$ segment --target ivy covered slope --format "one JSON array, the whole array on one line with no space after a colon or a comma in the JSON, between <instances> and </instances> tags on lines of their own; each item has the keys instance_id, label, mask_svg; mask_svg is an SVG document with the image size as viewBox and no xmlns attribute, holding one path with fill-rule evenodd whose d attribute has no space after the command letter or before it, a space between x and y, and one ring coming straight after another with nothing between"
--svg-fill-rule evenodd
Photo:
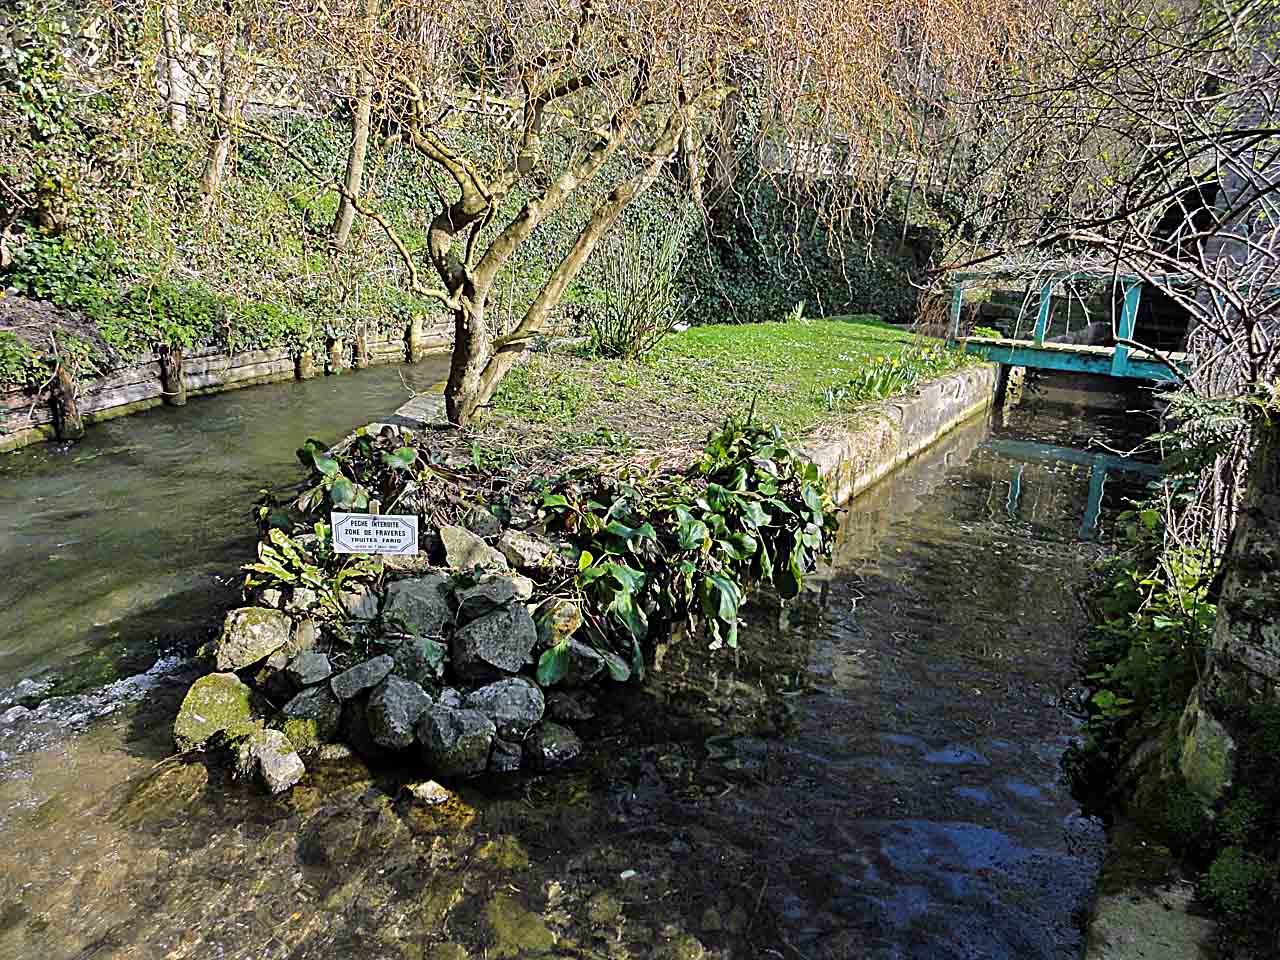
<instances>
[{"instance_id":1,"label":"ivy covered slope","mask_svg":"<svg viewBox=\"0 0 1280 960\"><path fill-rule=\"evenodd\" d=\"M688 470L652 470L613 475L584 470L554 477L505 476L451 460L421 437L388 425L371 425L331 452L310 441L299 452L309 478L287 502L265 495L257 512L263 534L256 561L246 566L246 605L228 614L222 633L206 652L216 671L193 684L174 724L180 750L230 745L240 768L278 793L302 778L308 759L352 748L370 762L393 761L425 777L453 778L546 769L572 759L583 748L573 726L591 718L600 706L598 687L641 679L657 645L681 637L736 648L741 605L750 588L764 583L791 598L830 550L836 513L814 466L794 453L777 429L731 419L711 435L701 456ZM336 553L327 519L333 509L417 514L424 551L418 556L373 558ZM438 787L420 786L424 798L443 795Z\"/></svg>"},{"instance_id":2,"label":"ivy covered slope","mask_svg":"<svg viewBox=\"0 0 1280 960\"><path fill-rule=\"evenodd\" d=\"M201 182L214 131L195 113L180 134L168 127L157 103L132 91L94 90L70 82L56 42L57 25L31 3L19 4L27 39L0 62L0 184L0 289L0 386L43 381L55 353L79 375L89 376L162 347L212 346L231 351L273 346L314 346L363 326L370 338L401 333L407 317L433 308L404 293L403 263L379 227L362 216L341 251L331 240L338 195L330 180L343 172L350 141L350 119L337 104L332 114L280 114L269 132L290 144L297 160L252 137L236 138L216 195L205 196ZM388 219L411 252L422 248L427 228L407 215L444 187L435 168L392 140L381 139L370 153L365 173L365 202ZM599 197L586 189L541 229L501 280L505 308L517 311L563 253ZM650 233L661 229L691 236L694 222L673 181L663 181L630 210L620 229ZM591 297L596 274L589 267L565 299L566 316ZM517 192L508 200L513 212L526 198ZM455 139L474 136L458 128Z\"/></svg>"}]
</instances>

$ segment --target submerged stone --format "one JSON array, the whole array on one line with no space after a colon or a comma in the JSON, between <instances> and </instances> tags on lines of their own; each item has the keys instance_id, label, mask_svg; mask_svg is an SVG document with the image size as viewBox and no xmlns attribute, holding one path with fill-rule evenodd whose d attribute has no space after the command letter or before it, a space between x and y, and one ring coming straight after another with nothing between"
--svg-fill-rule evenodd
<instances>
[{"instance_id":1,"label":"submerged stone","mask_svg":"<svg viewBox=\"0 0 1280 960\"><path fill-rule=\"evenodd\" d=\"M416 800L427 805L436 806L447 802L453 796L445 787L433 780L405 784L405 792Z\"/></svg>"},{"instance_id":2,"label":"submerged stone","mask_svg":"<svg viewBox=\"0 0 1280 960\"><path fill-rule=\"evenodd\" d=\"M486 679L501 673L515 673L532 661L531 654L537 639L535 626L527 610L518 605L510 605L498 609L465 625L454 636L451 649L453 666L460 676L471 679Z\"/></svg>"},{"instance_id":3,"label":"submerged stone","mask_svg":"<svg viewBox=\"0 0 1280 960\"><path fill-rule=\"evenodd\" d=\"M432 773L442 776L475 776L485 772L488 764L490 749L496 733L495 724L476 710L456 709L435 705L426 710L417 726L416 735L421 747L423 758Z\"/></svg>"},{"instance_id":4,"label":"submerged stone","mask_svg":"<svg viewBox=\"0 0 1280 960\"><path fill-rule=\"evenodd\" d=\"M300 781L305 772L305 767L286 735L278 730L264 729L251 734L240 743L237 753L237 771L244 776L255 775L265 784L272 794L278 794L290 788Z\"/></svg>"},{"instance_id":5,"label":"submerged stone","mask_svg":"<svg viewBox=\"0 0 1280 960\"><path fill-rule=\"evenodd\" d=\"M398 625L408 632L423 637L439 637L453 620L453 613L449 601L451 588L449 579L436 573L424 576L394 581L387 589L387 598L383 613L384 622Z\"/></svg>"},{"instance_id":6,"label":"submerged stone","mask_svg":"<svg viewBox=\"0 0 1280 960\"><path fill-rule=\"evenodd\" d=\"M499 960L548 954L555 947L556 937L539 915L526 909L506 893L498 893L485 907L483 913L484 921L489 940L487 956Z\"/></svg>"},{"instance_id":7,"label":"submerged stone","mask_svg":"<svg viewBox=\"0 0 1280 960\"><path fill-rule=\"evenodd\" d=\"M332 678L330 686L335 696L340 700L348 700L361 692L377 685L390 673L394 666L394 661L391 656L384 654L363 662Z\"/></svg>"},{"instance_id":8,"label":"submerged stone","mask_svg":"<svg viewBox=\"0 0 1280 960\"><path fill-rule=\"evenodd\" d=\"M480 688L467 695L463 702L463 708L477 710L495 723L499 736L507 740L521 741L535 725L541 721L545 708L544 696L537 685L524 678L513 678L499 681Z\"/></svg>"},{"instance_id":9,"label":"submerged stone","mask_svg":"<svg viewBox=\"0 0 1280 960\"><path fill-rule=\"evenodd\" d=\"M221 634L214 644L213 653L216 668L221 671L238 670L264 659L288 643L290 632L290 621L281 611L256 607L245 607L232 610L227 614Z\"/></svg>"},{"instance_id":10,"label":"submerged stone","mask_svg":"<svg viewBox=\"0 0 1280 960\"><path fill-rule=\"evenodd\" d=\"M375 742L390 749L402 749L412 745L415 738L415 727L425 710L432 705L432 699L418 684L393 676L388 676L375 688L370 696L366 710L366 717L370 733Z\"/></svg>"},{"instance_id":11,"label":"submerged stone","mask_svg":"<svg viewBox=\"0 0 1280 960\"><path fill-rule=\"evenodd\" d=\"M524 743L524 759L527 766L536 771L547 771L562 765L578 757L582 750L582 741L572 730L555 723L547 722L535 730Z\"/></svg>"},{"instance_id":12,"label":"submerged stone","mask_svg":"<svg viewBox=\"0 0 1280 960\"><path fill-rule=\"evenodd\" d=\"M245 724L252 718L251 691L234 673L213 673L200 678L193 683L184 698L174 722L173 734L178 750L185 751L202 746L214 735Z\"/></svg>"},{"instance_id":13,"label":"submerged stone","mask_svg":"<svg viewBox=\"0 0 1280 960\"><path fill-rule=\"evenodd\" d=\"M284 706L282 712L287 718L314 721L316 725L316 736L322 741L332 739L338 731L342 708L339 702L327 685L322 685L309 688L298 694Z\"/></svg>"}]
</instances>

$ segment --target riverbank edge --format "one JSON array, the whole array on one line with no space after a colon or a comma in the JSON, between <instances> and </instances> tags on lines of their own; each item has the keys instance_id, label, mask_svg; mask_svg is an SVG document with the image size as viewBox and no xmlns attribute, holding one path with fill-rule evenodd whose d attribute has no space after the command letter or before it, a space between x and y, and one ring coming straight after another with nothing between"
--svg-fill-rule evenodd
<instances>
[{"instance_id":1,"label":"riverbank edge","mask_svg":"<svg viewBox=\"0 0 1280 960\"><path fill-rule=\"evenodd\" d=\"M404 336L367 342L362 359L357 363L352 347L338 342L337 353L328 359L287 347L229 353L215 350L199 351L188 357L184 377L187 397L214 395L260 385L339 374L358 367L413 362L450 350L453 336L442 321L430 325L410 324ZM121 367L102 377L79 385L78 393L84 425L90 426L151 409L166 402L159 355L140 362ZM38 443L58 439L50 397L45 390L12 389L0 392L0 455ZM15 426L23 421L30 425Z\"/></svg>"},{"instance_id":2,"label":"riverbank edge","mask_svg":"<svg viewBox=\"0 0 1280 960\"><path fill-rule=\"evenodd\" d=\"M800 451L818 466L835 504L845 504L971 418L992 407L995 401L998 365L980 364L941 376L919 386L911 396L879 402L857 412L847 425L829 429L799 445ZM444 403L441 394L418 394L381 422L418 431L444 424Z\"/></svg>"}]
</instances>

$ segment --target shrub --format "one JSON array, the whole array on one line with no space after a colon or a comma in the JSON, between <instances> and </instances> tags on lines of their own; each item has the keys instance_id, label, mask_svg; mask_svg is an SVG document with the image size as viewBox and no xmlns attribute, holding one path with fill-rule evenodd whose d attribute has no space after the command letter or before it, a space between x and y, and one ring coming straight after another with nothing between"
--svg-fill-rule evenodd
<instances>
[{"instance_id":1,"label":"shrub","mask_svg":"<svg viewBox=\"0 0 1280 960\"><path fill-rule=\"evenodd\" d=\"M681 320L686 310L678 295L676 281L685 257L684 238L675 231L665 231L656 244L637 232L624 234L609 244L610 254L604 263L599 306L587 312L588 336L592 352L603 357L630 360L639 359L655 347Z\"/></svg>"}]
</instances>

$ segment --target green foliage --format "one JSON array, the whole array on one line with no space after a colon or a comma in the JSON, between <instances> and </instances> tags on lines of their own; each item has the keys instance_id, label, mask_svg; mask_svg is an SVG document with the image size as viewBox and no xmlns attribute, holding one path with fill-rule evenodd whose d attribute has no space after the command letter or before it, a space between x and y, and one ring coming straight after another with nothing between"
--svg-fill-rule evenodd
<instances>
[{"instance_id":1,"label":"green foliage","mask_svg":"<svg viewBox=\"0 0 1280 960\"><path fill-rule=\"evenodd\" d=\"M1238 922L1255 918L1258 897L1267 883L1274 879L1276 866L1237 846L1228 846L1216 856L1201 884L1200 894L1229 921Z\"/></svg>"},{"instance_id":2,"label":"green foliage","mask_svg":"<svg viewBox=\"0 0 1280 960\"><path fill-rule=\"evenodd\" d=\"M1098 686L1092 698L1091 731L1104 739L1124 729L1115 726L1131 716L1181 710L1198 675L1196 668L1212 630L1216 609L1206 595L1213 571L1205 568L1203 552L1192 550L1171 550L1157 569L1139 555L1120 558L1111 565L1108 584L1099 597L1103 617L1090 644L1091 681ZM1140 509L1133 514L1142 526L1141 536L1159 536L1162 515L1151 509Z\"/></svg>"},{"instance_id":3,"label":"green foliage","mask_svg":"<svg viewBox=\"0 0 1280 960\"><path fill-rule=\"evenodd\" d=\"M873 402L909 393L922 383L977 362L976 358L959 349L921 342L914 344L895 355L879 355L859 368L847 382L826 388L823 392L823 399L828 409L835 410L853 404Z\"/></svg>"},{"instance_id":4,"label":"green foliage","mask_svg":"<svg viewBox=\"0 0 1280 960\"><path fill-rule=\"evenodd\" d=\"M584 312L591 353L601 357L634 360L647 354L681 321L686 308L680 301L676 286L676 279L685 256L684 237L667 230L655 241L635 233L626 234L609 244L609 254L604 264L599 302Z\"/></svg>"},{"instance_id":5,"label":"green foliage","mask_svg":"<svg viewBox=\"0 0 1280 960\"><path fill-rule=\"evenodd\" d=\"M12 383L28 385L36 385L48 376L48 370L40 352L34 349L25 341L8 331L0 331L0 383Z\"/></svg>"},{"instance_id":6,"label":"green foliage","mask_svg":"<svg viewBox=\"0 0 1280 960\"><path fill-rule=\"evenodd\" d=\"M331 532L327 524L317 523L306 537L294 538L280 528L271 528L258 545L256 562L244 565L246 589L261 587L299 587L314 590L321 601L337 616L345 615L340 594L345 585L354 581L375 581L381 574L381 567L375 559L338 555L333 552Z\"/></svg>"},{"instance_id":7,"label":"green foliage","mask_svg":"<svg viewBox=\"0 0 1280 960\"><path fill-rule=\"evenodd\" d=\"M329 451L326 444L310 438L297 451L298 458L310 472L308 484L296 501L297 508L305 514L335 510L353 512L368 511L374 502L387 513L399 504L405 493L433 471L427 462L427 452L421 448L417 439L406 439L396 435L371 435L361 427L347 447L338 451Z\"/></svg>"},{"instance_id":8,"label":"green foliage","mask_svg":"<svg viewBox=\"0 0 1280 960\"><path fill-rule=\"evenodd\" d=\"M679 624L703 621L712 637L712 647L736 646L740 607L749 588L760 582L770 583L785 598L797 595L807 574L830 552L836 513L815 466L789 447L779 429L732 418L711 435L699 461L686 473L614 478L579 470L548 485L543 496L543 510L552 526L580 551L575 582L585 602L587 634L599 649L610 653L614 675L642 673L646 644ZM543 669L553 673L556 654L551 653Z\"/></svg>"}]
</instances>

